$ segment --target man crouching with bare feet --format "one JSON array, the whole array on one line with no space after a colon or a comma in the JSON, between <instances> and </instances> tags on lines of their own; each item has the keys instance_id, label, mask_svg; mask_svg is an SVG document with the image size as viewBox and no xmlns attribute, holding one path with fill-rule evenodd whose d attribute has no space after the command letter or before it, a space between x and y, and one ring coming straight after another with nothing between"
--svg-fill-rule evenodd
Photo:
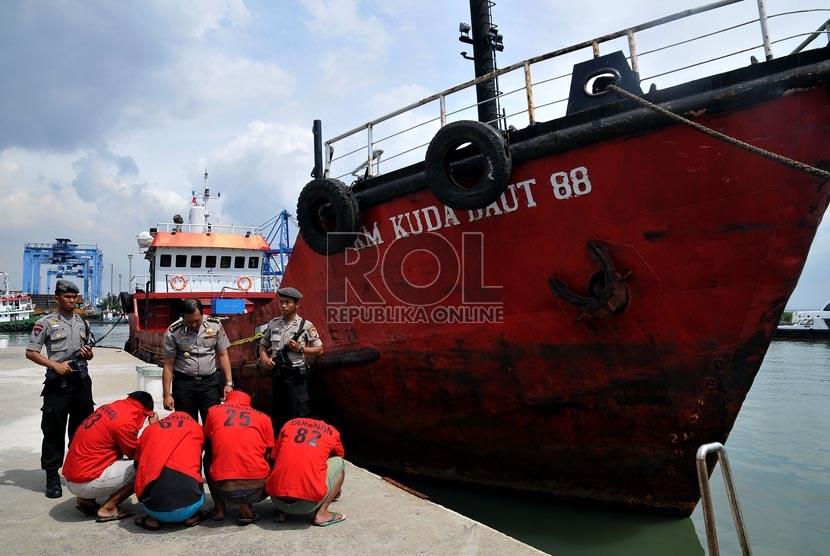
<instances>
[{"instance_id":1,"label":"man crouching with bare feet","mask_svg":"<svg viewBox=\"0 0 830 556\"><path fill-rule=\"evenodd\" d=\"M313 525L323 527L343 522L347 517L343 514L329 511L328 507L340 493L345 476L344 451L339 432L332 426L321 420L300 417L293 419L283 426L276 441L275 454L276 462L266 484L266 491L271 497L276 509L274 520L281 523L289 516L302 516L310 520Z\"/></svg>"}]
</instances>

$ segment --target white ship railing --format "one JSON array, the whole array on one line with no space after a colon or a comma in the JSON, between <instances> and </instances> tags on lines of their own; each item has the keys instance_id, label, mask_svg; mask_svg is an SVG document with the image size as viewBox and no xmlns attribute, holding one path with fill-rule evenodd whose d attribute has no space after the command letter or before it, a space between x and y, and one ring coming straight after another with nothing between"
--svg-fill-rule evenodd
<instances>
[{"instance_id":1,"label":"white ship railing","mask_svg":"<svg viewBox=\"0 0 830 556\"><path fill-rule=\"evenodd\" d=\"M257 273L249 273L239 269L234 272L208 272L198 273L178 272L171 270L163 274L157 273L155 282L151 283L151 275L136 275L134 279L136 288L145 291L153 291L159 293L191 293L195 294L210 293L220 293L232 291L255 293L275 291L279 281L279 277Z\"/></svg>"},{"instance_id":2,"label":"white ship railing","mask_svg":"<svg viewBox=\"0 0 830 556\"><path fill-rule=\"evenodd\" d=\"M171 272L165 275L166 280L162 285L161 289L157 288L150 291L168 292L183 291L195 293L207 292L238 291L245 291L238 287L237 281L244 276L250 277L255 285L246 291L255 292L275 292L280 282L280 276L272 275L238 273L234 274L207 273L200 275ZM135 289L146 291L150 282L150 274L134 276ZM187 281L187 286L182 290L174 290L169 283L172 277L182 275ZM210 276L213 280L200 280L202 276ZM198 288L194 286L194 282L198 284Z\"/></svg>"},{"instance_id":3,"label":"white ship railing","mask_svg":"<svg viewBox=\"0 0 830 556\"><path fill-rule=\"evenodd\" d=\"M29 302L16 305L12 304L8 304L4 303L0 304L0 313L7 313L18 312L33 311L35 307L33 303Z\"/></svg>"},{"instance_id":4,"label":"white ship railing","mask_svg":"<svg viewBox=\"0 0 830 556\"><path fill-rule=\"evenodd\" d=\"M568 79L573 62L565 56L591 47L594 58L600 56L600 44L610 43L609 52L627 47L629 63L643 85L656 85L655 79L662 78L661 86L669 86L698 76L692 72L708 64L717 64L720 72L745 65L752 55L768 59L773 58L773 44L792 49L795 41L803 39L791 52L799 52L823 34L830 39L830 20L826 20L815 30L815 14L830 15L830 8L801 6L800 10L789 10L767 15L767 5L789 8L788 0L723 0L700 7L684 11L528 59L432 95L359 126L326 141L324 151L324 175L341 179L362 170L368 178L380 174L380 157L394 169L423 160L424 151L437 130L451 119L476 119L475 111L479 103L469 101L475 85L498 78L506 89L497 96L503 110L499 118L491 122L501 128L522 127L562 115L567 98ZM700 34L639 52L636 38L645 31L705 12L742 2L757 4L756 19L737 21L740 14L734 11L727 13L736 20L723 27L725 18L713 18L716 29L704 29L701 21L696 20L695 31ZM794 25L803 30L775 40L771 40L767 22L775 18L798 18ZM655 61L649 67L664 68L642 77L645 57ZM732 50L716 56L709 54L713 49L727 44ZM546 63L554 59L569 70L565 74ZM347 172L333 172L332 167L335 162ZM334 157L334 144L344 153ZM533 81L532 66L537 74L537 81Z\"/></svg>"},{"instance_id":5,"label":"white ship railing","mask_svg":"<svg viewBox=\"0 0 830 556\"><path fill-rule=\"evenodd\" d=\"M182 232L183 233L207 233L224 234L243 235L247 237L254 236L263 236L262 232L259 228L247 226L204 224L194 224L160 223L154 228L158 231L174 233Z\"/></svg>"}]
</instances>

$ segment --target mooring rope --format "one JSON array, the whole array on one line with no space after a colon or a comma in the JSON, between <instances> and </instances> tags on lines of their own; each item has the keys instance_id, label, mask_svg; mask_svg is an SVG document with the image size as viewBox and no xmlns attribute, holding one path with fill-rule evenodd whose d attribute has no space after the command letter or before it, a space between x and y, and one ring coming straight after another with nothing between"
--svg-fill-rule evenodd
<instances>
[{"instance_id":1,"label":"mooring rope","mask_svg":"<svg viewBox=\"0 0 830 556\"><path fill-rule=\"evenodd\" d=\"M830 172L795 160L761 148L742 141L702 125L659 106L616 85L610 84L606 88L633 100L656 112L699 131L709 136L737 147L756 155L825 180L830 180Z\"/></svg>"}]
</instances>

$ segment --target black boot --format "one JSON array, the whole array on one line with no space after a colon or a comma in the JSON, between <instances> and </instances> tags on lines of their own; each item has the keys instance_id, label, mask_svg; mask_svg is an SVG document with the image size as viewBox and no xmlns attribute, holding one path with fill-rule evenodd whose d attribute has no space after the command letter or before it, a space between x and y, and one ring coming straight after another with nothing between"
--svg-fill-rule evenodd
<instances>
[{"instance_id":1,"label":"black boot","mask_svg":"<svg viewBox=\"0 0 830 556\"><path fill-rule=\"evenodd\" d=\"M47 470L47 476L45 494L47 498L58 498L62 497L62 488L60 478L56 470Z\"/></svg>"}]
</instances>

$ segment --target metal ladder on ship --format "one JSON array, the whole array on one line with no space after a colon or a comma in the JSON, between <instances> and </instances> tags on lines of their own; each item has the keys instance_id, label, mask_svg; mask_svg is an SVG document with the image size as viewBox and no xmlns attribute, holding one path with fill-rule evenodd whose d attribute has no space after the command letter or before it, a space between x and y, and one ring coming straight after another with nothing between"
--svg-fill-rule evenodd
<instances>
[{"instance_id":1,"label":"metal ladder on ship","mask_svg":"<svg viewBox=\"0 0 830 556\"><path fill-rule=\"evenodd\" d=\"M751 556L751 550L745 526L732 479L731 469L725 447L720 443L714 442L702 445L698 449L696 455L696 461L699 485L703 504L703 510L705 527L709 552L709 556L719 556L720 552L718 542L710 487L706 461L709 454L714 453L718 454L721 465L721 470L741 550L742 556Z\"/></svg>"}]
</instances>

